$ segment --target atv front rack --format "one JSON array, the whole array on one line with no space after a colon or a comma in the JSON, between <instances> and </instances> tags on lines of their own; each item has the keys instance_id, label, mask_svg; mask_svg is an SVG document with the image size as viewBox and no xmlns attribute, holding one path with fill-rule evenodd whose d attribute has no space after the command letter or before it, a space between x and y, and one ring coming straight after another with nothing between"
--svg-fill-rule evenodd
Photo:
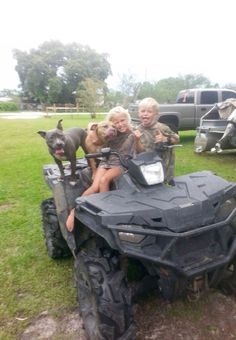
<instances>
[{"instance_id":1,"label":"atv front rack","mask_svg":"<svg viewBox=\"0 0 236 340\"><path fill-rule=\"evenodd\" d=\"M151 229L146 229L139 227L133 227L129 228L128 232L136 234L146 235L161 236L171 237L178 238L184 238L194 236L196 236L202 233L204 233L213 229L219 228L231 223L231 222L236 215L236 208L234 208L230 215L223 221L218 222L210 225L205 226L192 230L179 233L174 232L170 231L155 230ZM127 228L119 225L107 225L108 229L125 232L127 232ZM91 213L91 210L86 208L87 207L82 207L82 209L86 210Z\"/></svg>"},{"instance_id":2,"label":"atv front rack","mask_svg":"<svg viewBox=\"0 0 236 340\"><path fill-rule=\"evenodd\" d=\"M146 236L146 242L150 243L147 247L144 241L136 245L132 245L128 242L120 241L119 245L123 252L133 257L153 262L160 266L169 267L177 273L190 278L199 274L210 271L230 263L235 256L236 252L236 222L233 227L231 224L236 216L236 208L234 208L230 215L223 221L219 222L192 230L179 233L168 231L155 230L148 228L136 227L129 226L128 231L125 226L119 225L108 225L107 228L116 234L123 233L131 233ZM158 247L157 245L163 245Z\"/></svg>"},{"instance_id":3,"label":"atv front rack","mask_svg":"<svg viewBox=\"0 0 236 340\"><path fill-rule=\"evenodd\" d=\"M170 268L175 272L189 278L211 271L224 266L231 262L236 254L236 209L235 207L226 219L218 222L187 231L180 232L176 232L169 230L156 230L148 226L120 225L109 224L98 228L99 223L96 224L95 231L105 238L110 234L107 240L111 246L120 250L120 252L132 257L145 261L149 261L159 266ZM92 230L95 212L83 203L79 206L81 222L85 213L87 222L90 220L89 224ZM120 234L124 233L145 236L142 241L136 243L125 241L120 238ZM110 231L111 233L104 232L106 229ZM97 212L97 217L99 216L99 212Z\"/></svg>"}]
</instances>

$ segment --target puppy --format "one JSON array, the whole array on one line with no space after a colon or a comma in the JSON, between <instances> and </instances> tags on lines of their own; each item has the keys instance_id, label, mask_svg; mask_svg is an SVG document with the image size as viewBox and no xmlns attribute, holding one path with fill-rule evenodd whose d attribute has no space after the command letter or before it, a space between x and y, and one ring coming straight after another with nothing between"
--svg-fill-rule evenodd
<instances>
[{"instance_id":1,"label":"puppy","mask_svg":"<svg viewBox=\"0 0 236 340\"><path fill-rule=\"evenodd\" d=\"M61 177L62 180L64 177L64 170L63 166L62 161L70 161L71 165L71 170L70 183L75 186L76 180L76 152L81 145L84 152L87 153L87 148L86 150L85 142L87 135L86 131L83 129L78 127L70 128L63 132L63 128L61 123L62 119L58 121L56 128L48 131L38 131L37 133L41 135L45 140L48 147L49 153L51 154L59 168Z\"/></svg>"},{"instance_id":2,"label":"puppy","mask_svg":"<svg viewBox=\"0 0 236 340\"><path fill-rule=\"evenodd\" d=\"M117 133L117 129L113 126L111 122L101 121L103 122L89 124L87 134L87 136L85 140L85 146L88 153L95 153L100 151L102 147L105 147L109 141L115 137L116 137ZM94 159L89 159L89 163L92 170L93 175L95 174L96 166L96 160Z\"/></svg>"}]
</instances>

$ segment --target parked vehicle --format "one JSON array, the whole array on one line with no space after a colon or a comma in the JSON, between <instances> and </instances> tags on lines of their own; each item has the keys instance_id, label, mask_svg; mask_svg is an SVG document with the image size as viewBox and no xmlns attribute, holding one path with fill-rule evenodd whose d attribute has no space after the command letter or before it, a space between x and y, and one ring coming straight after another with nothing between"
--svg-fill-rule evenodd
<instances>
[{"instance_id":1,"label":"parked vehicle","mask_svg":"<svg viewBox=\"0 0 236 340\"><path fill-rule=\"evenodd\" d=\"M150 292L150 288L158 290L165 299L172 300L181 296L197 296L209 287L215 287L224 280L225 276L235 284L236 236L236 183L231 183L207 171L198 172L181 176L175 178L175 187L164 184L164 172L161 160L156 152L143 152L134 159L120 159L128 170L114 182L111 191L82 197L81 194L89 184L89 170L85 159L77 159L77 172L78 182L76 186L71 186L69 182L70 168L66 166L64 182L59 180L60 172L55 164L44 166L44 177L54 196L42 202L43 227L48 253L54 259L73 254L75 265L75 278L80 309L88 339L96 340L135 339L135 331L132 304L140 292ZM75 206L75 226L73 232L68 232L65 225L69 210ZM87 157L108 157L112 154L121 157L106 147L101 152Z\"/></svg>"},{"instance_id":2,"label":"parked vehicle","mask_svg":"<svg viewBox=\"0 0 236 340\"><path fill-rule=\"evenodd\" d=\"M202 89L188 89L180 91L177 97L176 104L160 104L160 116L159 121L168 125L175 131L182 130L187 130L196 129L199 125L201 117L206 113L217 103L224 101L229 98L236 98L236 91L230 90L229 89L207 88ZM129 112L133 118L137 118L138 110L138 104L131 104L129 107Z\"/></svg>"},{"instance_id":3,"label":"parked vehicle","mask_svg":"<svg viewBox=\"0 0 236 340\"><path fill-rule=\"evenodd\" d=\"M226 149L236 149L236 99L228 99L221 103L215 104L213 108L202 117L200 121L200 125L197 129L197 133L194 142L194 151L197 153L201 153L205 151L220 152Z\"/></svg>"}]
</instances>

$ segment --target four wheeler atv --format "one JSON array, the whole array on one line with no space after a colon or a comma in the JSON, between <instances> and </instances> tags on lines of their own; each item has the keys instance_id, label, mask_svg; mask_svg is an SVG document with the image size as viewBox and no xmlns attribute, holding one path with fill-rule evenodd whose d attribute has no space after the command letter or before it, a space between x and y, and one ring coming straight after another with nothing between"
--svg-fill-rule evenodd
<instances>
[{"instance_id":1,"label":"four wheeler atv","mask_svg":"<svg viewBox=\"0 0 236 340\"><path fill-rule=\"evenodd\" d=\"M136 159L124 159L127 171L115 181L110 192L99 193L84 197L79 195L91 184L86 159L78 159L77 164L78 184L74 187L69 184L69 168L65 169L66 174L64 182L58 180L59 174L56 164L44 166L44 177L54 196L42 203L43 225L49 257L56 258L67 256L70 249L75 261L75 274L78 293L79 307L89 339L134 339L134 326L132 306L134 294L150 289L150 285L158 290L164 298L171 300L180 296L196 294L209 287L215 287L225 279L225 274L231 276L231 284L235 282L236 228L236 184L227 181L207 171L198 172L187 175L176 177L174 186L164 184L164 173L161 160L155 152L146 152L138 155ZM65 224L69 210L75 206L75 227L72 233L67 231ZM108 157L113 152L106 147L100 154L89 155L89 157ZM134 278L130 278L130 270L134 266L138 275Z\"/></svg>"}]
</instances>

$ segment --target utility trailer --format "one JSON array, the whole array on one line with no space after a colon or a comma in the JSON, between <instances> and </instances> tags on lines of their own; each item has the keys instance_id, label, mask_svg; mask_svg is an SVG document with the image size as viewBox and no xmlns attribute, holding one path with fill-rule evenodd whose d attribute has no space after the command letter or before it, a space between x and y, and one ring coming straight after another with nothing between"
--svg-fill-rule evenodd
<instances>
[{"instance_id":1,"label":"utility trailer","mask_svg":"<svg viewBox=\"0 0 236 340\"><path fill-rule=\"evenodd\" d=\"M218 103L203 116L200 121L200 125L197 129L197 134L194 143L194 151L197 153L201 153L205 151L218 152L227 149L236 149L236 99L228 99L222 103Z\"/></svg>"}]
</instances>

